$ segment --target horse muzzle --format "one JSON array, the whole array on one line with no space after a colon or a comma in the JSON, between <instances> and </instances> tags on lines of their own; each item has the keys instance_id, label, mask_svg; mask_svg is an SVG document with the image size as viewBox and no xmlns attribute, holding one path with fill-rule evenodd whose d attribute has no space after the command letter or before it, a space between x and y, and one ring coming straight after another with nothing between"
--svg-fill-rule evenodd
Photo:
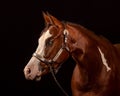
<instances>
[{"instance_id":1,"label":"horse muzzle","mask_svg":"<svg viewBox=\"0 0 120 96\"><path fill-rule=\"evenodd\" d=\"M34 80L34 79L38 81L39 80L40 80L43 73L43 70L41 64L40 66L40 61L33 57L32 57L26 66L25 65L24 72L25 78L28 80Z\"/></svg>"}]
</instances>

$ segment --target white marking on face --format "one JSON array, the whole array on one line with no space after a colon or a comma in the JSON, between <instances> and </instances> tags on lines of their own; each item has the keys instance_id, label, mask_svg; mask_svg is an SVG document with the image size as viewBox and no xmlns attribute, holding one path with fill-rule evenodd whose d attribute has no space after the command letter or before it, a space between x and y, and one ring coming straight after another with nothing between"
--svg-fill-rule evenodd
<instances>
[{"instance_id":1,"label":"white marking on face","mask_svg":"<svg viewBox=\"0 0 120 96\"><path fill-rule=\"evenodd\" d=\"M47 31L43 33L41 37L39 39L39 44L36 50L36 53L40 55L42 57L44 57L45 53L44 54L45 47L45 43L48 38L52 36L53 35L51 35L49 30L47 30Z\"/></svg>"},{"instance_id":2,"label":"white marking on face","mask_svg":"<svg viewBox=\"0 0 120 96\"><path fill-rule=\"evenodd\" d=\"M107 72L111 70L112 69L108 66L107 61L104 55L104 54L98 46L98 49L100 53L102 61L106 68L107 68Z\"/></svg>"}]
</instances>

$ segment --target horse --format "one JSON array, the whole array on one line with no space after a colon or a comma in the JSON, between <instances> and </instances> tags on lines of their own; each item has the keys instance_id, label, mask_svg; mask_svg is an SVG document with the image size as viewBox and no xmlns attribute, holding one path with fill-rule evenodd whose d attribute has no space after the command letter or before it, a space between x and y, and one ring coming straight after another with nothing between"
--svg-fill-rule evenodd
<instances>
[{"instance_id":1,"label":"horse","mask_svg":"<svg viewBox=\"0 0 120 96\"><path fill-rule=\"evenodd\" d=\"M59 70L61 65L71 56L75 62L75 67L74 67L71 79L71 84L72 96L120 96L120 61L119 63L120 55L120 44L113 44L106 38L102 36L97 35L92 31L79 24L74 23L70 22L65 22L61 21L52 15L48 13L43 13L43 17L45 21L45 27L42 31L38 40L38 46L36 50L33 54L27 65L25 66L24 71L25 78L29 80L36 80L40 81L42 76L43 76L51 72L51 69L56 75Z\"/></svg>"}]
</instances>

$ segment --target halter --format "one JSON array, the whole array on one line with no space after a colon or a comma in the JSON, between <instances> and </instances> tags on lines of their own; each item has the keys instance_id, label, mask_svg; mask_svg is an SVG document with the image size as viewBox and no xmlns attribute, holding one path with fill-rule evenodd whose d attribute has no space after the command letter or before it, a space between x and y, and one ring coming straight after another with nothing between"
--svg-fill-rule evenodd
<instances>
[{"instance_id":1,"label":"halter","mask_svg":"<svg viewBox=\"0 0 120 96\"><path fill-rule=\"evenodd\" d=\"M48 65L50 65L54 63L58 63L56 62L59 57L64 50L66 50L69 54L69 51L67 47L66 48L67 38L68 31L65 29L63 32L64 39L63 42L62 46L57 53L53 58L54 59L51 59L47 60L46 58L42 57L37 53L33 53L33 57L35 57L42 62Z\"/></svg>"},{"instance_id":2,"label":"halter","mask_svg":"<svg viewBox=\"0 0 120 96\"><path fill-rule=\"evenodd\" d=\"M57 60L64 50L66 50L69 54L69 51L67 47L66 48L67 39L68 31L65 29L63 32L64 39L63 42L62 46L53 58L54 59L51 59L47 60L47 59L42 57L38 54L37 53L33 53L33 57L37 58L38 60L46 64L48 64L46 65L50 68L50 72L51 72L54 79L56 83L63 93L67 96L69 96L65 91L57 80L55 76L55 74L54 70L52 66L52 64L57 63L58 64ZM59 69L59 68L58 67L58 69Z\"/></svg>"}]
</instances>

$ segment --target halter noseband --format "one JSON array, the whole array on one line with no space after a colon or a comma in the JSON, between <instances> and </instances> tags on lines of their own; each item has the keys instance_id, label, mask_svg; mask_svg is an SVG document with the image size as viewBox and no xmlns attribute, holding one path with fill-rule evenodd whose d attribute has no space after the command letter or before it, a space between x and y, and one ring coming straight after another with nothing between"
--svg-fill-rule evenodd
<instances>
[{"instance_id":1,"label":"halter noseband","mask_svg":"<svg viewBox=\"0 0 120 96\"><path fill-rule=\"evenodd\" d=\"M53 59L47 60L39 55L40 54L34 53L33 52L33 57L35 57L42 62L48 65L49 64L58 63L56 61L61 54L65 48L61 47L63 48L60 48L60 49L57 53Z\"/></svg>"}]
</instances>

